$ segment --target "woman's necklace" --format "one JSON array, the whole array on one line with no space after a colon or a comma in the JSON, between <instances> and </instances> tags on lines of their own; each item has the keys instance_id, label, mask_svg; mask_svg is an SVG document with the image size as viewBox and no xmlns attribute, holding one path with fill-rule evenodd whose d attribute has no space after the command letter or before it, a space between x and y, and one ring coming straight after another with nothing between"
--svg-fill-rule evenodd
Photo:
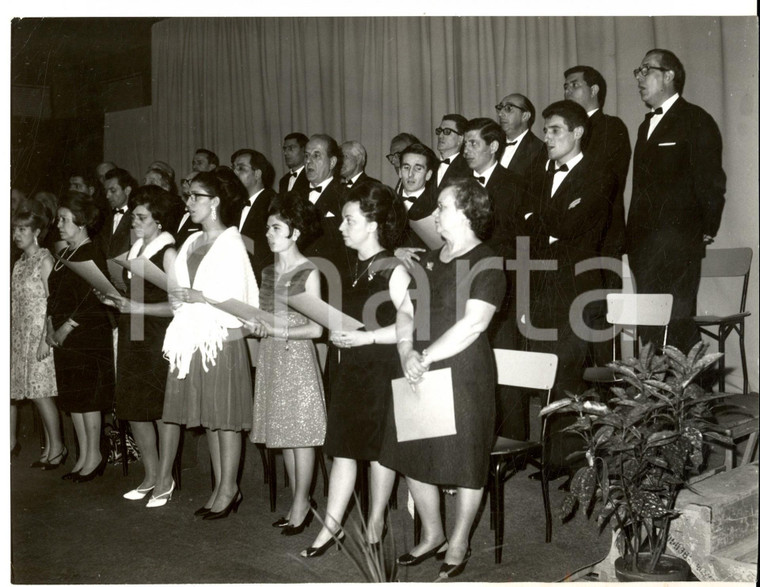
<instances>
[{"instance_id":1,"label":"woman's necklace","mask_svg":"<svg viewBox=\"0 0 760 587\"><path fill-rule=\"evenodd\" d=\"M359 274L359 260L357 256L356 268L355 272L356 276L352 284L352 289L356 286L359 280L362 275L370 270L373 263L375 259L380 253L380 251L371 257L369 263L365 269ZM372 273L368 273L368 281L372 281L374 276Z\"/></svg>"},{"instance_id":2,"label":"woman's necklace","mask_svg":"<svg viewBox=\"0 0 760 587\"><path fill-rule=\"evenodd\" d=\"M63 261L65 253L68 251L71 245L68 245L60 254L54 265L54 271L59 271L64 265ZM71 253L65 260L70 260L75 254L78 249L84 244L90 241L88 236L77 245Z\"/></svg>"}]
</instances>

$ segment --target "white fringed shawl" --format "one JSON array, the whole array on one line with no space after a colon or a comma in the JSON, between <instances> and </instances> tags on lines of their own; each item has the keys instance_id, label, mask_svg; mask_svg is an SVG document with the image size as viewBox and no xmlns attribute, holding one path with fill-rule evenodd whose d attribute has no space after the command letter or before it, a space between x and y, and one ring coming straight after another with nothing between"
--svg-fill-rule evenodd
<instances>
[{"instance_id":1,"label":"white fringed shawl","mask_svg":"<svg viewBox=\"0 0 760 587\"><path fill-rule=\"evenodd\" d=\"M145 246L145 250L140 254L140 250L143 245L144 239L140 238L135 241L127 255L127 260L132 260L139 257L148 259L166 246L175 244L175 239L169 232L162 232L152 241ZM164 270L164 266L160 266L159 269ZM131 274L129 271L128 275L131 279Z\"/></svg>"},{"instance_id":2,"label":"white fringed shawl","mask_svg":"<svg viewBox=\"0 0 760 587\"><path fill-rule=\"evenodd\" d=\"M170 287L191 287L202 292L206 298L218 301L234 298L258 308L258 288L243 241L236 227L228 227L215 241L200 263L194 280L191 285L187 265L187 258L194 242L203 236L202 232L193 233L185 242L178 253L176 261L169 277ZM196 350L200 349L203 369L208 372L207 364L215 365L216 356L228 336L227 328L239 328L242 324L237 318L218 309L207 303L175 303L174 318L167 329L163 347L163 354L169 360L171 372L176 370L178 379L184 379L188 373L191 359Z\"/></svg>"}]
</instances>

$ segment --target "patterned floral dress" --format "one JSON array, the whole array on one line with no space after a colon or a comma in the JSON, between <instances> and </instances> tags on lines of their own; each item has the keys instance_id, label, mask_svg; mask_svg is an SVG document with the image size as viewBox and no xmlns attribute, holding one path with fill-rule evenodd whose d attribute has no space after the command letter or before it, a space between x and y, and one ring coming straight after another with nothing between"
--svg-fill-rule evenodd
<instances>
[{"instance_id":1,"label":"patterned floral dress","mask_svg":"<svg viewBox=\"0 0 760 587\"><path fill-rule=\"evenodd\" d=\"M42 248L32 256L22 255L13 268L11 288L11 399L18 400L57 396L57 389L53 353L41 361L37 361L36 352L45 327L47 300L41 272L42 260L52 257L47 249Z\"/></svg>"}]
</instances>

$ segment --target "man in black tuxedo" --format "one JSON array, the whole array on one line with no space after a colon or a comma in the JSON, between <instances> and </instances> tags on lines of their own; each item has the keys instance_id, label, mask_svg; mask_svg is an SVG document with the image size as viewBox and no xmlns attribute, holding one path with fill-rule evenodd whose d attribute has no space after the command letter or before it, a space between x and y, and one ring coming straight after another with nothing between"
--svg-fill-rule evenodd
<instances>
[{"instance_id":1,"label":"man in black tuxedo","mask_svg":"<svg viewBox=\"0 0 760 587\"><path fill-rule=\"evenodd\" d=\"M250 149L238 149L231 157L232 169L248 192L249 200L243 208L238 223L238 228L245 241L251 263L257 282L261 284L261 273L265 267L273 262L273 255L268 245L266 236L268 212L271 201L277 194L271 189L275 176L274 168L264 155L257 151Z\"/></svg>"},{"instance_id":2,"label":"man in black tuxedo","mask_svg":"<svg viewBox=\"0 0 760 587\"><path fill-rule=\"evenodd\" d=\"M639 128L633 162L633 188L626 235L626 246L637 291L641 293L671 293L673 297L672 317L668 333L668 342L686 353L701 338L692 317L696 314L696 300L700 277L701 262L707 244L712 242L719 229L725 198L726 176L722 167L722 138L716 123L705 110L681 98L685 80L685 70L679 59L669 50L651 49L634 72L642 101L651 109ZM641 329L642 338L650 341L659 335L655 329Z\"/></svg>"},{"instance_id":3,"label":"man in black tuxedo","mask_svg":"<svg viewBox=\"0 0 760 587\"><path fill-rule=\"evenodd\" d=\"M341 146L343 157L342 166L340 172L341 178L341 182L347 190L352 189L358 185L368 182L376 182L379 181L367 175L365 169L367 158L366 150L362 144L357 141L345 141Z\"/></svg>"},{"instance_id":4,"label":"man in black tuxedo","mask_svg":"<svg viewBox=\"0 0 760 587\"><path fill-rule=\"evenodd\" d=\"M400 172L401 160L400 156L402 151L411 144L422 142L417 137L410 133L402 132L395 136L391 141L389 154L386 155L386 159L391 163L394 168L396 176L399 178L395 186L394 190L397 194L401 194L402 184L400 177Z\"/></svg>"},{"instance_id":5,"label":"man in black tuxedo","mask_svg":"<svg viewBox=\"0 0 760 587\"><path fill-rule=\"evenodd\" d=\"M308 187L308 181L304 173L304 165L305 147L308 142L308 137L301 133L295 132L289 134L284 138L282 150L285 163L288 168L288 172L279 180L278 193L283 194L293 191L304 193Z\"/></svg>"},{"instance_id":6,"label":"man in black tuxedo","mask_svg":"<svg viewBox=\"0 0 760 587\"><path fill-rule=\"evenodd\" d=\"M631 148L627 128L620 118L608 115L603 112L607 89L606 82L601 74L591 66L579 65L565 71L564 94L566 99L574 101L584 108L589 118L589 124L582 140L583 156L608 168L615 179L614 189L610 194L610 212L601 248L602 256L617 260L617 271L602 271L604 289L619 292L622 288L622 256L624 252L625 229L624 193L631 154ZM612 360L611 345L607 342L592 344L594 363L600 367ZM596 329L606 328L606 300L600 300L593 303L593 322Z\"/></svg>"},{"instance_id":7,"label":"man in black tuxedo","mask_svg":"<svg viewBox=\"0 0 760 587\"><path fill-rule=\"evenodd\" d=\"M341 214L345 189L340 183L339 172L342 167L342 152L335 139L325 134L315 134L310 137L305 150L305 173L310 185L303 194L319 210L323 233L302 251L306 256L324 258L336 268L340 277L344 282L348 277L348 252L339 229L342 219Z\"/></svg>"},{"instance_id":8,"label":"man in black tuxedo","mask_svg":"<svg viewBox=\"0 0 760 587\"><path fill-rule=\"evenodd\" d=\"M196 149L196 151L192 159L192 171L196 172L211 171L219 166L219 159L215 152L202 148Z\"/></svg>"},{"instance_id":9,"label":"man in black tuxedo","mask_svg":"<svg viewBox=\"0 0 760 587\"><path fill-rule=\"evenodd\" d=\"M106 220L97 237L97 241L107 260L111 259L128 251L131 245L131 238L132 214L128 206L130 194L138 187L137 182L128 171L119 168L115 168L108 171L105 175L104 184L105 194L110 210L110 214L106 216ZM115 263L108 263L109 277L114 286L122 293L126 295L126 285L123 279L123 268Z\"/></svg>"},{"instance_id":10,"label":"man in black tuxedo","mask_svg":"<svg viewBox=\"0 0 760 587\"><path fill-rule=\"evenodd\" d=\"M524 95L516 93L505 96L496 106L499 122L506 135L504 150L499 160L503 167L523 177L526 181L530 181L530 174L536 169L541 170L540 166L544 164L546 160L545 146L541 140L530 130L535 120L535 108L531 101Z\"/></svg>"},{"instance_id":11,"label":"man in black tuxedo","mask_svg":"<svg viewBox=\"0 0 760 587\"><path fill-rule=\"evenodd\" d=\"M175 246L179 249L188 237L194 232L201 230L201 226L191 220L189 212L185 209L183 216L180 218L175 236ZM190 192L190 186L193 179L200 172L196 171L192 171L181 181L181 190L180 194L183 202L186 202Z\"/></svg>"},{"instance_id":12,"label":"man in black tuxedo","mask_svg":"<svg viewBox=\"0 0 760 587\"><path fill-rule=\"evenodd\" d=\"M609 195L614 186L614 178L607 167L598 165L582 153L582 139L589 121L584 108L568 99L552 104L543 111L545 140L549 159L541 179L537 177L523 211L527 232L531 239L531 258L556 261L557 269L532 272L530 280L530 313L524 311L526 301L518 300L520 320L531 351L555 353L559 359L557 377L551 395L552 401L564 397L565 392L580 393L585 390L582 374L587 350L589 319L587 307L577 308L571 306L579 295L602 287L601 269L595 267L576 273L576 264L599 256L610 206ZM550 420L550 447L545 457L553 477L572 472L573 465L564 458L576 448L573 437L559 432L568 422L557 416Z\"/></svg>"},{"instance_id":13,"label":"man in black tuxedo","mask_svg":"<svg viewBox=\"0 0 760 587\"><path fill-rule=\"evenodd\" d=\"M472 173L467 163L461 155L464 139L465 129L468 121L465 117L459 114L452 113L443 115L440 125L434 130L437 137L437 150L440 156L439 166L435 178L435 185L439 192L441 184L448 179L470 177Z\"/></svg>"}]
</instances>

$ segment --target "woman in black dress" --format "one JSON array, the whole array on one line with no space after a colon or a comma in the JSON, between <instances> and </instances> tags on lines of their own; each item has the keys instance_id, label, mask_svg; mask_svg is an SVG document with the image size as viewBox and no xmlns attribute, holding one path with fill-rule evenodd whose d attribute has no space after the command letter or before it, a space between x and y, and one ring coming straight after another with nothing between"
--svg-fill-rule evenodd
<instances>
[{"instance_id":1,"label":"woman in black dress","mask_svg":"<svg viewBox=\"0 0 760 587\"><path fill-rule=\"evenodd\" d=\"M102 410L111 410L114 390L113 335L106 311L87 282L58 260L54 265L49 281L50 296L48 301L47 342L53 347L60 410L70 412L79 445L79 456L71 472L63 476L76 482L88 482L104 471L106 463L100 452ZM58 211L58 231L67 244L60 254L60 258L73 262L93 260L103 273L107 274L105 259L89 238L96 232L100 221L100 213L91 196L71 190L60 199Z\"/></svg>"},{"instance_id":2,"label":"woman in black dress","mask_svg":"<svg viewBox=\"0 0 760 587\"><path fill-rule=\"evenodd\" d=\"M493 439L495 403L495 365L486 330L505 293L505 278L500 260L482 241L487 238L493 222L492 207L486 189L471 178L450 181L440 193L434 216L437 228L445 243L442 249L426 253L420 260L429 284L430 339L412 342L414 318L402 309L397 316L398 350L405 376L412 382L419 380L427 370L451 367L456 431L454 435L398 443L391 410L380 459L381 463L405 475L422 523L421 542L397 560L400 565L414 565L439 553L446 558L438 577L447 578L461 574L469 556L469 534L481 501L488 473L489 455ZM457 486L455 526L446 540L440 515L438 486Z\"/></svg>"},{"instance_id":3,"label":"woman in black dress","mask_svg":"<svg viewBox=\"0 0 760 587\"><path fill-rule=\"evenodd\" d=\"M332 331L330 339L340 350L340 361L332 384L324 451L334 459L330 477L327 509L324 526L310 547L301 552L302 557L318 557L344 536L341 524L355 485L358 459L369 461L371 470L371 504L367 528L369 544L377 544L381 538L386 507L395 478L395 472L378 463L391 389L390 381L398 372L398 361L393 345L396 341L395 319L397 309L403 307L411 314L411 303L407 294L409 275L391 251L405 223L403 208L389 187L372 182L358 186L349 192L342 210L343 221L340 227L346 246L358 252L353 273L343 285L343 312L365 323L365 329L351 332ZM377 294L390 295L370 316L362 316L369 299Z\"/></svg>"},{"instance_id":4,"label":"woman in black dress","mask_svg":"<svg viewBox=\"0 0 760 587\"><path fill-rule=\"evenodd\" d=\"M116 414L120 419L129 421L144 467L144 479L138 487L123 495L126 500L140 500L149 494L155 485L158 468L156 427L160 436L165 427L161 418L169 363L163 358L162 347L165 333L172 316L172 310L165 290L141 278L136 278L125 269L124 281L130 297L99 296L102 302L119 309L116 397ZM173 235L163 229L170 212L170 205L162 188L153 185L139 187L131 196L132 227L138 239L131 247L127 258L131 260L140 258L148 260L164 271L168 273L176 257Z\"/></svg>"}]
</instances>

